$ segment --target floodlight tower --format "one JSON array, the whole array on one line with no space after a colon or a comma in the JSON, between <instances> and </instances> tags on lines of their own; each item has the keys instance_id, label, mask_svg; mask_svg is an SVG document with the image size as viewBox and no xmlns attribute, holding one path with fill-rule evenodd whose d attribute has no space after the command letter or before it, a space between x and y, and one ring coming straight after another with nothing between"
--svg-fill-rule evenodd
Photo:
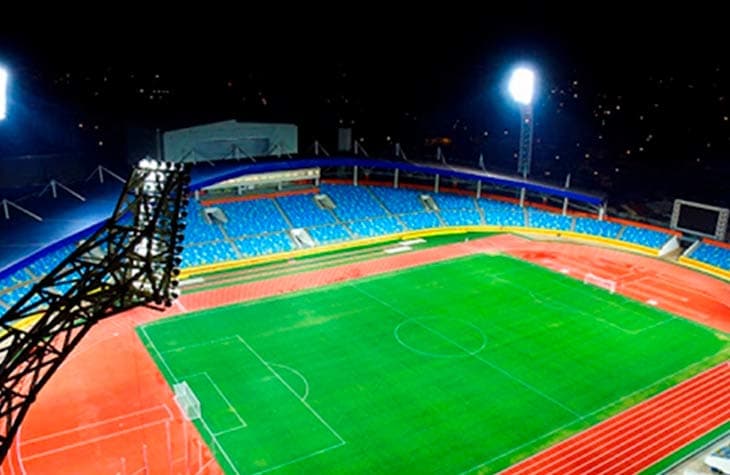
<instances>
[{"instance_id":1,"label":"floodlight tower","mask_svg":"<svg viewBox=\"0 0 730 475\"><path fill-rule=\"evenodd\" d=\"M519 67L514 69L509 81L508 89L514 101L519 104L521 116L521 121L518 164L518 173L526 180L530 170L532 154L533 126L533 115L532 104L535 86L535 74L531 69L524 67ZM525 188L523 187L520 194L520 206L524 206Z\"/></svg>"}]
</instances>

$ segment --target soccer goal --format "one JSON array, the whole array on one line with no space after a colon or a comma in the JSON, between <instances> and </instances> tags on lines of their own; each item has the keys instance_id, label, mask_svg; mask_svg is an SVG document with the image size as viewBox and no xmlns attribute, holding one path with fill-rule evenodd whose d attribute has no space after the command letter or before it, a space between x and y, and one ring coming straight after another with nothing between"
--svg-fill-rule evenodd
<instances>
[{"instance_id":1,"label":"soccer goal","mask_svg":"<svg viewBox=\"0 0 730 475\"><path fill-rule=\"evenodd\" d=\"M187 420L195 420L201 418L201 409L199 401L192 390L186 382L184 381L173 385L174 395L174 399Z\"/></svg>"},{"instance_id":2,"label":"soccer goal","mask_svg":"<svg viewBox=\"0 0 730 475\"><path fill-rule=\"evenodd\" d=\"M612 294L616 293L617 282L613 280L601 277L591 273L586 273L583 280L584 284L590 284L608 290Z\"/></svg>"}]
</instances>

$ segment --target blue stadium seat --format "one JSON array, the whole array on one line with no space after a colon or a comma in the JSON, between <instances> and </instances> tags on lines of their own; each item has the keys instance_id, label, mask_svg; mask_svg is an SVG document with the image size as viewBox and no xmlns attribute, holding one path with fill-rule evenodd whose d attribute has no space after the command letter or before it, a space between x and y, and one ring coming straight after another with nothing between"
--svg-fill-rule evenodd
<instances>
[{"instance_id":1,"label":"blue stadium seat","mask_svg":"<svg viewBox=\"0 0 730 475\"><path fill-rule=\"evenodd\" d=\"M326 244L344 241L351 239L351 237L343 225L336 225L321 226L314 228L309 228L308 231L311 237L319 244Z\"/></svg>"},{"instance_id":2,"label":"blue stadium seat","mask_svg":"<svg viewBox=\"0 0 730 475\"><path fill-rule=\"evenodd\" d=\"M632 226L626 226L620 238L621 240L657 249L660 249L672 236L671 234L649 229Z\"/></svg>"},{"instance_id":3,"label":"blue stadium seat","mask_svg":"<svg viewBox=\"0 0 730 475\"><path fill-rule=\"evenodd\" d=\"M622 226L620 224L608 221L600 221L590 218L580 217L576 219L575 232L593 235L602 237L615 239Z\"/></svg>"},{"instance_id":4,"label":"blue stadium seat","mask_svg":"<svg viewBox=\"0 0 730 475\"><path fill-rule=\"evenodd\" d=\"M358 237L372 237L397 233L403 231L402 225L393 217L382 217L368 220L356 221L349 224L350 230Z\"/></svg>"},{"instance_id":5,"label":"blue stadium seat","mask_svg":"<svg viewBox=\"0 0 730 475\"><path fill-rule=\"evenodd\" d=\"M63 247L46 255L30 264L28 268L35 276L42 277L49 273L52 270L77 247L73 244L71 244Z\"/></svg>"},{"instance_id":6,"label":"blue stadium seat","mask_svg":"<svg viewBox=\"0 0 730 475\"><path fill-rule=\"evenodd\" d=\"M217 225L209 224L203 216L203 207L196 201L191 199L188 205L188 215L186 219L187 226L185 232L185 244L195 244L208 242L223 239L223 235Z\"/></svg>"},{"instance_id":7,"label":"blue stadium seat","mask_svg":"<svg viewBox=\"0 0 730 475\"><path fill-rule=\"evenodd\" d=\"M441 211L448 209L461 209L476 210L474 200L471 196L457 195L453 194L439 193L441 194L431 194L432 197Z\"/></svg>"},{"instance_id":8,"label":"blue stadium seat","mask_svg":"<svg viewBox=\"0 0 730 475\"><path fill-rule=\"evenodd\" d=\"M545 229L550 229L567 231L571 229L572 223L572 217L549 212L532 208L528 208L529 216L529 221L530 227Z\"/></svg>"},{"instance_id":9,"label":"blue stadium seat","mask_svg":"<svg viewBox=\"0 0 730 475\"><path fill-rule=\"evenodd\" d=\"M486 223L491 225L506 226L525 226L525 222L523 209L516 204L497 201L482 198L478 200L479 204L484 211Z\"/></svg>"},{"instance_id":10,"label":"blue stadium seat","mask_svg":"<svg viewBox=\"0 0 730 475\"><path fill-rule=\"evenodd\" d=\"M331 213L322 209L315 203L313 194L308 194L304 195L294 195L275 198L295 228L303 228L324 225L334 223L335 220Z\"/></svg>"},{"instance_id":11,"label":"blue stadium seat","mask_svg":"<svg viewBox=\"0 0 730 475\"><path fill-rule=\"evenodd\" d=\"M400 214L408 213L423 212L425 209L420 199L422 192L408 189L396 189L376 186L370 188L375 195L382 201L391 213Z\"/></svg>"},{"instance_id":12,"label":"blue stadium seat","mask_svg":"<svg viewBox=\"0 0 730 475\"><path fill-rule=\"evenodd\" d=\"M342 221L352 221L365 219L374 217L385 216L387 212L376 200L366 187L358 187L342 185L322 185L320 190L331 198L336 207L334 211Z\"/></svg>"},{"instance_id":13,"label":"blue stadium seat","mask_svg":"<svg viewBox=\"0 0 730 475\"><path fill-rule=\"evenodd\" d=\"M233 260L237 259L237 255L232 248L230 243L223 241L201 245L185 246L182 255L182 267L190 267L216 263Z\"/></svg>"},{"instance_id":14,"label":"blue stadium seat","mask_svg":"<svg viewBox=\"0 0 730 475\"><path fill-rule=\"evenodd\" d=\"M217 205L226 213L229 221L223 225L229 237L234 238L268 232L275 232L287 230L289 227L285 220L271 199L259 199L255 200L226 203Z\"/></svg>"},{"instance_id":15,"label":"blue stadium seat","mask_svg":"<svg viewBox=\"0 0 730 475\"><path fill-rule=\"evenodd\" d=\"M289 251L293 250L293 245L287 233L276 233L260 235L236 240L236 244L241 252L247 257L251 257Z\"/></svg>"},{"instance_id":16,"label":"blue stadium seat","mask_svg":"<svg viewBox=\"0 0 730 475\"><path fill-rule=\"evenodd\" d=\"M400 219L405 223L409 230L414 230L427 229L440 227L441 223L437 215L432 212L421 212L417 213L400 215Z\"/></svg>"},{"instance_id":17,"label":"blue stadium seat","mask_svg":"<svg viewBox=\"0 0 730 475\"><path fill-rule=\"evenodd\" d=\"M690 255L691 258L725 270L730 270L730 249L728 249L713 245L708 243L702 242Z\"/></svg>"},{"instance_id":18,"label":"blue stadium seat","mask_svg":"<svg viewBox=\"0 0 730 475\"><path fill-rule=\"evenodd\" d=\"M476 209L472 208L473 209L442 209L440 212L441 216L446 224L450 226L456 226L479 225L481 224L481 217L479 213Z\"/></svg>"}]
</instances>

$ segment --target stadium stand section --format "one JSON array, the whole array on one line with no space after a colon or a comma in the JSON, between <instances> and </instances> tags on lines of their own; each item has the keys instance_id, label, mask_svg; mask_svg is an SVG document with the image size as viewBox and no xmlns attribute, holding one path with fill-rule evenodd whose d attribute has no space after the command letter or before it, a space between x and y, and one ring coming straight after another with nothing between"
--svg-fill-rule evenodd
<instances>
[{"instance_id":1,"label":"stadium stand section","mask_svg":"<svg viewBox=\"0 0 730 475\"><path fill-rule=\"evenodd\" d=\"M228 218L228 222L223 225L227 235L232 238L236 238L254 234L259 234L267 232L275 232L287 230L289 226L271 199L258 199L254 200L225 203L216 205L224 211Z\"/></svg>"},{"instance_id":2,"label":"stadium stand section","mask_svg":"<svg viewBox=\"0 0 730 475\"><path fill-rule=\"evenodd\" d=\"M436 228L442 225L437 214L434 212L421 212L417 213L401 215L400 218L410 230L419 230L423 229Z\"/></svg>"},{"instance_id":3,"label":"stadium stand section","mask_svg":"<svg viewBox=\"0 0 730 475\"><path fill-rule=\"evenodd\" d=\"M459 209L470 210L474 210L476 209L473 197L460 195L438 194L433 196L440 210Z\"/></svg>"},{"instance_id":4,"label":"stadium stand section","mask_svg":"<svg viewBox=\"0 0 730 475\"><path fill-rule=\"evenodd\" d=\"M528 216L530 227L568 231L572 230L573 226L573 217L569 216L565 216L536 209L529 209Z\"/></svg>"},{"instance_id":5,"label":"stadium stand section","mask_svg":"<svg viewBox=\"0 0 730 475\"><path fill-rule=\"evenodd\" d=\"M374 218L372 219L352 222L349 226L350 230L358 237L371 237L397 233L404 230L401 224L393 216L388 217Z\"/></svg>"},{"instance_id":6,"label":"stadium stand section","mask_svg":"<svg viewBox=\"0 0 730 475\"><path fill-rule=\"evenodd\" d=\"M730 249L717 246L704 242L702 242L690 255L691 258L721 269L730 270Z\"/></svg>"},{"instance_id":7,"label":"stadium stand section","mask_svg":"<svg viewBox=\"0 0 730 475\"><path fill-rule=\"evenodd\" d=\"M335 212L341 221L353 221L376 217L385 216L387 212L376 200L373 194L371 194L367 187L357 187L342 185L321 185L321 191L329 196L336 205Z\"/></svg>"},{"instance_id":8,"label":"stadium stand section","mask_svg":"<svg viewBox=\"0 0 730 475\"><path fill-rule=\"evenodd\" d=\"M223 262L237 259L238 255L234 250L229 242L219 241L219 242L200 244L191 244L184 247L182 255L182 263L183 267L188 267Z\"/></svg>"},{"instance_id":9,"label":"stadium stand section","mask_svg":"<svg viewBox=\"0 0 730 475\"><path fill-rule=\"evenodd\" d=\"M508 203L481 198L478 205L484 210L486 224L502 226L525 226L525 218L523 210L516 204L512 203Z\"/></svg>"},{"instance_id":10,"label":"stadium stand section","mask_svg":"<svg viewBox=\"0 0 730 475\"><path fill-rule=\"evenodd\" d=\"M322 226L309 229L310 236L321 245L344 241L352 238L344 226L345 225L336 225Z\"/></svg>"},{"instance_id":11,"label":"stadium stand section","mask_svg":"<svg viewBox=\"0 0 730 475\"><path fill-rule=\"evenodd\" d=\"M246 257L250 257L288 251L293 250L293 246L291 241L285 232L266 234L236 240L236 244L241 252Z\"/></svg>"},{"instance_id":12,"label":"stadium stand section","mask_svg":"<svg viewBox=\"0 0 730 475\"><path fill-rule=\"evenodd\" d=\"M590 218L580 217L575 220L575 232L608 238L616 239L618 234L622 227L620 224L606 221L600 221Z\"/></svg>"},{"instance_id":13,"label":"stadium stand section","mask_svg":"<svg viewBox=\"0 0 730 475\"><path fill-rule=\"evenodd\" d=\"M314 194L306 194L302 195L294 195L281 197L277 197L276 200L294 227L299 228L306 228L316 226L331 224L335 223L335 218L330 212L319 207L314 200Z\"/></svg>"},{"instance_id":14,"label":"stadium stand section","mask_svg":"<svg viewBox=\"0 0 730 475\"><path fill-rule=\"evenodd\" d=\"M385 206L391 213L399 214L423 212L425 209L420 199L421 192L415 190L390 188L374 186L369 188L373 193Z\"/></svg>"},{"instance_id":15,"label":"stadium stand section","mask_svg":"<svg viewBox=\"0 0 730 475\"><path fill-rule=\"evenodd\" d=\"M661 248L672 236L671 234L649 229L632 226L626 226L620 236L621 240L652 248Z\"/></svg>"},{"instance_id":16,"label":"stadium stand section","mask_svg":"<svg viewBox=\"0 0 730 475\"><path fill-rule=\"evenodd\" d=\"M445 223L450 226L475 225L483 224L481 221L481 217L479 213L476 209L442 209L441 215Z\"/></svg>"},{"instance_id":17,"label":"stadium stand section","mask_svg":"<svg viewBox=\"0 0 730 475\"><path fill-rule=\"evenodd\" d=\"M319 191L329 197L335 205L334 210L322 209L315 200L315 193L300 194L218 203L213 205L224 213L227 222L210 222L205 215L206 206L194 199L189 202L185 247L183 253L183 268L295 250L295 245L288 233L294 228L304 228L318 246L352 240L448 226L491 225L569 231L618 240L659 250L673 235L667 232L592 218L567 216L531 207L521 208L515 203L482 197L478 199L470 196L377 186L357 186L337 184L322 184ZM73 249L75 243L67 243L24 267L0 278L0 308L8 308L40 278L48 272ZM702 242L689 257L721 269L730 270L730 250ZM428 195L437 204L438 210L427 211L421 195Z\"/></svg>"}]
</instances>

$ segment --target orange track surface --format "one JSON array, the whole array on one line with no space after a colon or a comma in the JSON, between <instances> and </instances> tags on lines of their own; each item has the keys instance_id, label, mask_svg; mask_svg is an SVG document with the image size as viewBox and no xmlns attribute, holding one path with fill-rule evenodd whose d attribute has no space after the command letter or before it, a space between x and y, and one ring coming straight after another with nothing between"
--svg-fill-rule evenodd
<instances>
[{"instance_id":1,"label":"orange track surface","mask_svg":"<svg viewBox=\"0 0 730 475\"><path fill-rule=\"evenodd\" d=\"M730 412L730 364L725 362L609 419L502 472L502 475L528 475L559 474L563 475L596 474L628 475L636 473L658 461L726 421Z\"/></svg>"},{"instance_id":2,"label":"orange track surface","mask_svg":"<svg viewBox=\"0 0 730 475\"><path fill-rule=\"evenodd\" d=\"M684 268L652 259L605 249L572 244L536 242L508 235L502 235L473 241L389 256L374 260L183 296L175 306L162 314L146 309L138 309L99 323L81 343L43 390L26 418L10 453L0 468L0 475L35 474L125 475L144 472L146 466L153 474L221 474L191 423L183 421L172 398L172 393L133 330L137 324L181 313L279 294L382 273L480 252L502 251L559 271L566 271L580 280L588 272L618 281L618 292L645 301L652 298L662 308L725 331L730 330L730 309L725 303L730 285ZM587 431L569 440L573 443L583 440L575 450L584 450L592 444ZM698 399L692 405L693 410L709 411L712 400ZM687 432L685 427L664 426L663 431L669 436ZM652 462L638 457L631 460L645 467ZM694 438L704 429L699 427L691 433ZM629 447L637 447L633 441L623 438ZM727 365L713 371L729 371ZM687 389L677 394L688 394Z\"/></svg>"}]
</instances>

